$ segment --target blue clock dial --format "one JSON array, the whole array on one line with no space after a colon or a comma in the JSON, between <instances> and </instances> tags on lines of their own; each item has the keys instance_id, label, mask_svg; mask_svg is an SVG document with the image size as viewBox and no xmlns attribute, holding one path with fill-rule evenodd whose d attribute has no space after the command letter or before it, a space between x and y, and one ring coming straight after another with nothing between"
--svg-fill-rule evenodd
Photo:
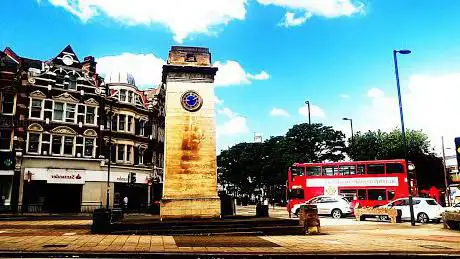
<instances>
[{"instance_id":1,"label":"blue clock dial","mask_svg":"<svg viewBox=\"0 0 460 259\"><path fill-rule=\"evenodd\" d=\"M184 93L181 98L182 107L188 111L189 111L193 112L199 110L201 107L203 102L201 96L196 92L191 90Z\"/></svg>"}]
</instances>

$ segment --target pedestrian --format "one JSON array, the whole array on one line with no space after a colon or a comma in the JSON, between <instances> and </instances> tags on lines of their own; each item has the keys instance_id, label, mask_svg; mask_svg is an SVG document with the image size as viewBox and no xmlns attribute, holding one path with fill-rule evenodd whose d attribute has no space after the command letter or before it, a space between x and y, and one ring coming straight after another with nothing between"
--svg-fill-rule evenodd
<instances>
[{"instance_id":1,"label":"pedestrian","mask_svg":"<svg viewBox=\"0 0 460 259\"><path fill-rule=\"evenodd\" d=\"M126 195L123 199L123 209L126 210L127 210L128 206L128 198Z\"/></svg>"}]
</instances>

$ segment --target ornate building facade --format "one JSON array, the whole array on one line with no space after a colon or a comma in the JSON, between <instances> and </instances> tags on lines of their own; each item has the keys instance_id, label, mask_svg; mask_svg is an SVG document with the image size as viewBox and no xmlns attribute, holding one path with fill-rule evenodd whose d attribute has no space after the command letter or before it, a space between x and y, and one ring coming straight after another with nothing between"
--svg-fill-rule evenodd
<instances>
[{"instance_id":1,"label":"ornate building facade","mask_svg":"<svg viewBox=\"0 0 460 259\"><path fill-rule=\"evenodd\" d=\"M154 160L154 154L162 153L162 147L154 139L161 127L164 115L155 111L161 104L162 88L155 89L156 93L151 99L147 99L146 94L136 88L133 77L116 80L108 79L107 84L96 72L96 63L94 58L88 55L81 62L71 47L67 46L55 57L47 61L34 60L20 57L7 48L3 53L0 86L2 96L6 95L5 110L0 116L12 116L13 126L9 128L11 133L0 131L2 139L10 136L10 149L5 156L10 156L16 170L0 170L1 193L10 193L8 204L12 207L31 212L85 212L106 205L108 196L110 206L116 205L120 197L128 197L132 201L130 206L146 206L151 199L151 183L154 178L157 165ZM110 146L113 152L109 161ZM8 108L11 102L14 110ZM2 187L11 182L10 187Z\"/></svg>"}]
</instances>

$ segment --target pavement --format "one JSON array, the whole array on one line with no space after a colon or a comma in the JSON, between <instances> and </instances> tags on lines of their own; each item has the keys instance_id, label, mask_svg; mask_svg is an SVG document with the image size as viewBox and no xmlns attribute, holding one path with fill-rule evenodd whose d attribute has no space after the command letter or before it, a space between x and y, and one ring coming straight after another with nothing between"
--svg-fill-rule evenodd
<instances>
[{"instance_id":1,"label":"pavement","mask_svg":"<svg viewBox=\"0 0 460 259\"><path fill-rule=\"evenodd\" d=\"M460 232L451 230L443 229L442 224L428 224L412 227L410 223L392 224L388 222L369 221L357 222L352 218L334 219L326 217L321 217L321 235L291 236L227 236L223 235L209 236L164 236L142 235L94 235L89 232L91 220L70 217L66 219L26 220L3 219L0 223L0 255L11 257L36 256L84 256L88 257L101 256L105 257L163 255L217 256L223 258L223 255L243 256L248 257L261 255L278 256L313 255L317 256L326 255L366 255L370 254L384 256L433 256L460 257ZM270 208L271 215L278 217L289 217L283 208ZM237 209L239 215L249 215L256 210L250 206Z\"/></svg>"}]
</instances>

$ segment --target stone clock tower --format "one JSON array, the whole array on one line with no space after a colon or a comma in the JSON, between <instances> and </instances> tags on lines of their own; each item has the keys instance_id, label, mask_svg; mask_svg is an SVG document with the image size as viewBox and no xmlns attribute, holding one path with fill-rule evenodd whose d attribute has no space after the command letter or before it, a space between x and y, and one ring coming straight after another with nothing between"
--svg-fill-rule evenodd
<instances>
[{"instance_id":1,"label":"stone clock tower","mask_svg":"<svg viewBox=\"0 0 460 259\"><path fill-rule=\"evenodd\" d=\"M167 65L163 65L163 76L162 80L166 87L165 156L165 165L163 198L161 202L160 215L162 219L199 218L220 218L220 200L217 194L216 145L214 94L213 81L218 68L212 67L211 54L207 48L187 47L180 47L174 46L170 49Z\"/></svg>"}]
</instances>

